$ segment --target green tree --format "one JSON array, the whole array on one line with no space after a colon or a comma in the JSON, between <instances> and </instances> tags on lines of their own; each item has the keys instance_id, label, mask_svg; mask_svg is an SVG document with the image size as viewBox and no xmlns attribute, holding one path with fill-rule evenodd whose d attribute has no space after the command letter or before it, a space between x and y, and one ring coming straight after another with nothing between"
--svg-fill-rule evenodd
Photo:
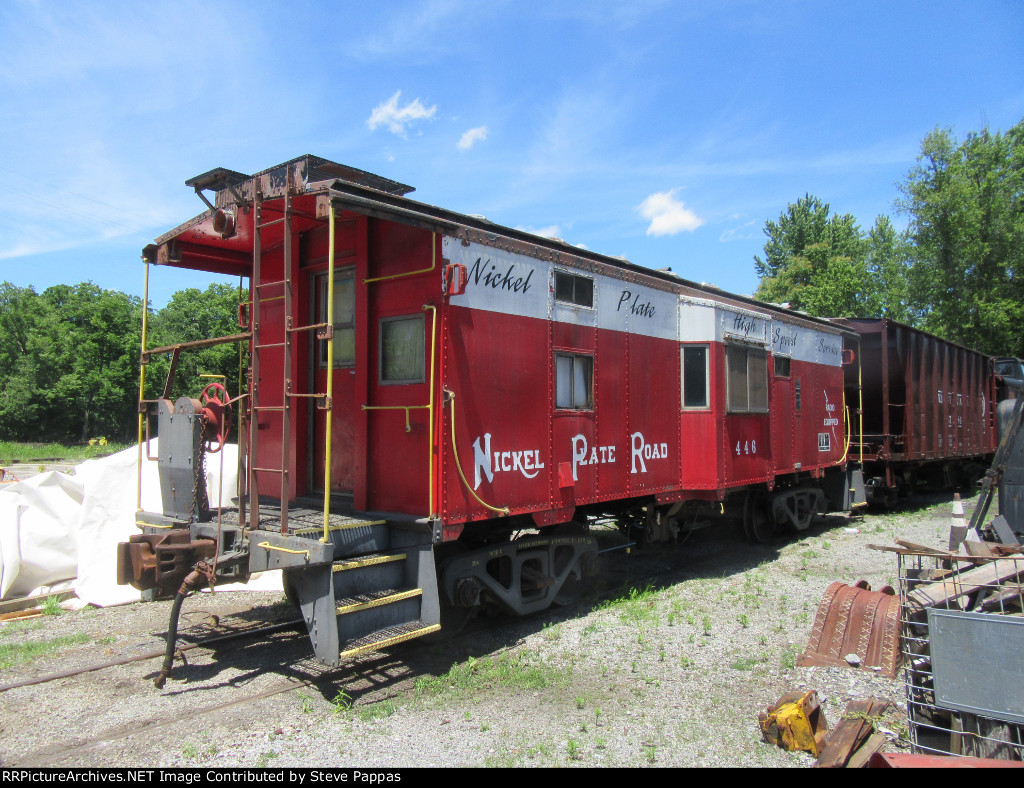
<instances>
[{"instance_id":1,"label":"green tree","mask_svg":"<svg viewBox=\"0 0 1024 788\"><path fill-rule=\"evenodd\" d=\"M763 231L767 237L764 259L755 255L755 267L761 279L755 298L774 303L787 303L793 308L821 316L843 317L863 314L870 295L870 282L867 269L868 243L851 214L832 214L828 204L808 194L788 206L776 222L768 220Z\"/></svg>"},{"instance_id":2,"label":"green tree","mask_svg":"<svg viewBox=\"0 0 1024 788\"><path fill-rule=\"evenodd\" d=\"M147 346L157 347L243 333L236 320L240 293L237 288L226 284L215 283L202 290L191 288L175 292L169 303L153 316ZM229 343L198 349L185 350L180 353L171 394L173 399L182 396L196 397L211 380L200 375L224 375L227 389L233 397L239 395L239 343ZM147 369L147 397L159 396L163 389L169 367L169 357L155 359ZM247 292L242 290L242 301L247 299Z\"/></svg>"},{"instance_id":3,"label":"green tree","mask_svg":"<svg viewBox=\"0 0 1024 788\"><path fill-rule=\"evenodd\" d=\"M132 418L136 411L137 379L141 299L116 291L103 289L90 282L73 286L59 285L48 288L40 296L52 310L53 322L39 327L40 332L48 335L49 345L41 354L41 361L46 369L43 395L47 401L47 418L43 425L45 431L84 441L99 435L124 439L130 437Z\"/></svg>"},{"instance_id":4,"label":"green tree","mask_svg":"<svg viewBox=\"0 0 1024 788\"><path fill-rule=\"evenodd\" d=\"M889 318L904 323L912 324L916 318L910 305L908 289L912 246L905 232L898 232L886 215L879 215L868 235L869 250L866 263L867 273L871 286L865 297L864 304L867 310L860 316Z\"/></svg>"},{"instance_id":5,"label":"green tree","mask_svg":"<svg viewBox=\"0 0 1024 788\"><path fill-rule=\"evenodd\" d=\"M971 133L959 144L949 129L936 129L924 138L917 163L901 186L902 197L897 204L909 217L909 232L913 245L908 294L913 308L920 314L922 327L947 338L992 354L1024 356L1024 148L1024 120L1004 134L988 132Z\"/></svg>"},{"instance_id":6,"label":"green tree","mask_svg":"<svg viewBox=\"0 0 1024 788\"><path fill-rule=\"evenodd\" d=\"M30 437L43 416L44 404L42 393L43 384L40 357L47 344L37 329L51 317L48 306L31 287L21 288L4 281L0 286L0 439L26 439Z\"/></svg>"}]
</instances>

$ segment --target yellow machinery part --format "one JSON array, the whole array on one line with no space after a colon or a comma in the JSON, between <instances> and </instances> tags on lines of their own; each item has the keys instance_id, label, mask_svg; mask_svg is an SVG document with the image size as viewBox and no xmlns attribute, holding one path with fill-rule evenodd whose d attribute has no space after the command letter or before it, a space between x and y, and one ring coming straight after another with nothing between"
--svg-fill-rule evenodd
<instances>
[{"instance_id":1,"label":"yellow machinery part","mask_svg":"<svg viewBox=\"0 0 1024 788\"><path fill-rule=\"evenodd\" d=\"M781 698L776 705L768 708L766 714L759 714L759 723L764 739L789 751L800 750L806 751L817 757L823 749L827 732L827 723L815 690L806 693L794 692L788 693Z\"/></svg>"}]
</instances>

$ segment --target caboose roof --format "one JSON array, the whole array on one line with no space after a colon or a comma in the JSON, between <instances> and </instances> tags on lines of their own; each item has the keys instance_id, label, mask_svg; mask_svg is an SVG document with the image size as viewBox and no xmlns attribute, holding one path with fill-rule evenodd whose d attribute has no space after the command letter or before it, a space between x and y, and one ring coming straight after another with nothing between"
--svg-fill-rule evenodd
<instances>
[{"instance_id":1,"label":"caboose roof","mask_svg":"<svg viewBox=\"0 0 1024 788\"><path fill-rule=\"evenodd\" d=\"M607 266L625 271L627 280L639 275L696 290L712 298L739 302L762 311L779 312L828 327L833 331L853 335L851 330L824 319L722 290L712 285L688 280L667 269L654 269L571 245L561 239L544 237L491 222L484 217L463 214L410 199L406 195L415 188L390 179L312 155L301 156L249 176L226 168L216 168L186 181L211 208L161 236L143 250L143 259L149 262L243 276L249 275L252 258L252 237L243 225L233 237L224 238L212 229L214 213L219 209L242 209L253 200L257 183L266 203L283 197L291 180L297 228L301 232L327 220L317 209L326 201L341 209L489 245L496 245L531 256L584 268ZM215 191L215 204L202 195L202 191Z\"/></svg>"}]
</instances>

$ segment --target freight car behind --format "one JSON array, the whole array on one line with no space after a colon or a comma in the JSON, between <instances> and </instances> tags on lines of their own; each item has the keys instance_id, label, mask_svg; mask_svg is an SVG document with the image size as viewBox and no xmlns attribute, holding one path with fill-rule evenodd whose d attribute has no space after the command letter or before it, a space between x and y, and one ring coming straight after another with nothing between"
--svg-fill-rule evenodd
<instances>
[{"instance_id":1,"label":"freight car behind","mask_svg":"<svg viewBox=\"0 0 1024 788\"><path fill-rule=\"evenodd\" d=\"M861 411L853 433L859 437L851 448L851 458L862 461L869 504L893 505L900 497L924 488L967 487L984 473L998 444L996 421L997 386L993 360L982 354L914 328L889 320L851 318L834 321L860 334L859 363L846 368L846 394L848 402L860 402Z\"/></svg>"}]
</instances>

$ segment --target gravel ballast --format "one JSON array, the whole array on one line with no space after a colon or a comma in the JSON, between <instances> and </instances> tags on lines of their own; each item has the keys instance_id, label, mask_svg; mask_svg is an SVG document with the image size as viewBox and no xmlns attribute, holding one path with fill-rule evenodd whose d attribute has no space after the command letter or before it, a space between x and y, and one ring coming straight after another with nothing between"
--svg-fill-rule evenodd
<instances>
[{"instance_id":1,"label":"gravel ballast","mask_svg":"<svg viewBox=\"0 0 1024 788\"><path fill-rule=\"evenodd\" d=\"M850 699L874 696L896 704L880 723L894 750L908 748L903 681L852 668L796 668L822 597L830 582L867 580L873 589L896 584L896 556L866 548L869 543L891 545L896 537L941 548L948 538L951 496L932 496L895 512L821 518L807 531L758 546L747 544L735 524L697 532L681 545L605 553L603 585L597 596L529 618L472 621L462 633L437 643L413 642L333 671L314 661L306 634L288 628L266 638L184 651L162 691L152 685L161 661L154 658L0 693L0 757L3 766L322 767L740 766L799 767L814 762L808 754L786 752L762 741L756 715L791 690L816 689L830 725L837 722ZM0 688L31 677L75 669L162 647L170 602L77 611L0 623ZM237 628L292 619L295 614L279 594L240 592L195 595L184 602L179 644ZM600 536L603 548L622 541L617 532ZM27 643L38 644L39 655L24 655Z\"/></svg>"}]
</instances>

